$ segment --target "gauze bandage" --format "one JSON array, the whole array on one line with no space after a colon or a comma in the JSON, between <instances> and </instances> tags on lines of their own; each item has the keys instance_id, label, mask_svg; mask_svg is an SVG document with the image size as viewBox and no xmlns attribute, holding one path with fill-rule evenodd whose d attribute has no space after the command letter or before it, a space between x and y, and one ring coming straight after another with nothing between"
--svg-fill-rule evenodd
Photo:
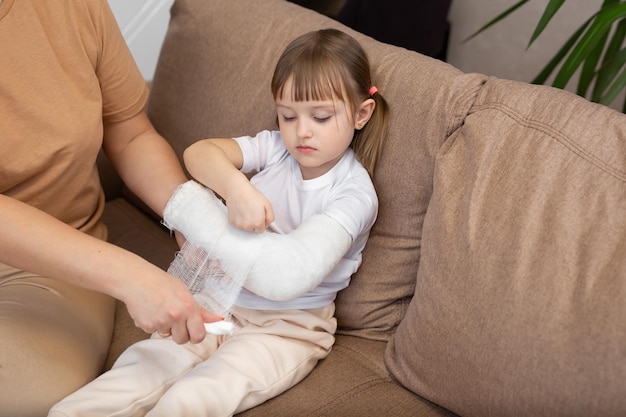
<instances>
[{"instance_id":1,"label":"gauze bandage","mask_svg":"<svg viewBox=\"0 0 626 417\"><path fill-rule=\"evenodd\" d=\"M222 269L218 260L209 258L206 251L194 245L190 241L186 241L166 272L178 278L186 284L196 300L200 305L209 311L222 316L225 320L205 324L206 331L213 334L231 334L235 327L230 320L230 311L242 287L243 279L237 280L225 273Z\"/></svg>"},{"instance_id":2,"label":"gauze bandage","mask_svg":"<svg viewBox=\"0 0 626 417\"><path fill-rule=\"evenodd\" d=\"M320 284L346 253L351 244L351 237L345 229L333 219L323 214L311 216L295 230L288 234L278 234L265 231L260 234L240 230L228 224L226 208L212 191L193 181L189 181L179 187L166 206L164 214L164 223L168 228L179 230L194 247L205 251L207 259L217 260L224 273L249 290L265 298L278 301L287 300L303 295Z\"/></svg>"}]
</instances>

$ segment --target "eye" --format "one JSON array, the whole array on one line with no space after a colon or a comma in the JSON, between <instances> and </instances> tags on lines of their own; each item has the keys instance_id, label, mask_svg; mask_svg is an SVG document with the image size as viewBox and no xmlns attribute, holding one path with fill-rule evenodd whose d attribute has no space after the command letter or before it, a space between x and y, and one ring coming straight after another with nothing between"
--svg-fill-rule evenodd
<instances>
[{"instance_id":1,"label":"eye","mask_svg":"<svg viewBox=\"0 0 626 417\"><path fill-rule=\"evenodd\" d=\"M323 123L331 119L332 116L328 115L330 116L318 116L314 117L315 120L320 123Z\"/></svg>"},{"instance_id":2,"label":"eye","mask_svg":"<svg viewBox=\"0 0 626 417\"><path fill-rule=\"evenodd\" d=\"M295 120L297 118L294 116L289 116L283 115L282 118L284 122L290 122Z\"/></svg>"}]
</instances>

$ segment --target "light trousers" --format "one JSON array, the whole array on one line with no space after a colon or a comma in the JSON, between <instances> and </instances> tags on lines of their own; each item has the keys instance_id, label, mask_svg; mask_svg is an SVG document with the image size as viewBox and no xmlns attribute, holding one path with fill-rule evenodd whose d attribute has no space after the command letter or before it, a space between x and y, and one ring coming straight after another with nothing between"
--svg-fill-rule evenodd
<instances>
[{"instance_id":1,"label":"light trousers","mask_svg":"<svg viewBox=\"0 0 626 417\"><path fill-rule=\"evenodd\" d=\"M0 417L44 417L52 405L96 377L100 373L109 348L113 325L115 302L111 297L0 264Z\"/></svg>"},{"instance_id":2,"label":"light trousers","mask_svg":"<svg viewBox=\"0 0 626 417\"><path fill-rule=\"evenodd\" d=\"M208 335L202 343L178 345L170 338L162 338L155 333L150 339L138 342L122 353L111 370L57 404L50 412L49 417L106 416L194 417L229 416L253 407L285 391L306 377L320 359L326 357L333 345L336 323L333 304L325 308L314 310L263 311L234 308L232 319L237 328L231 336Z\"/></svg>"}]
</instances>

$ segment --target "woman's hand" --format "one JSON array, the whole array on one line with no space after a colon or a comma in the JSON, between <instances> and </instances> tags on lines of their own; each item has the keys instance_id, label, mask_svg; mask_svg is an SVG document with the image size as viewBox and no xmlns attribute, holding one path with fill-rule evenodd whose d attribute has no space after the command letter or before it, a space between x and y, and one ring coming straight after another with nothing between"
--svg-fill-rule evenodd
<instances>
[{"instance_id":1,"label":"woman's hand","mask_svg":"<svg viewBox=\"0 0 626 417\"><path fill-rule=\"evenodd\" d=\"M201 342L207 334L203 323L221 321L223 317L212 314L199 306L183 282L164 272L161 276L154 280L148 280L132 287L124 301L132 318L137 326L149 333L158 332L165 337L171 335L174 341L180 344L188 342L195 343Z\"/></svg>"}]
</instances>

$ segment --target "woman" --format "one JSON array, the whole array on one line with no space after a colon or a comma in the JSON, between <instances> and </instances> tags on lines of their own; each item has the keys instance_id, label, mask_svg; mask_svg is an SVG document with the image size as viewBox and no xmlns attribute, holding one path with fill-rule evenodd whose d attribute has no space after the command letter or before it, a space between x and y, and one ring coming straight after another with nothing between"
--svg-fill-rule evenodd
<instances>
[{"instance_id":1,"label":"woman","mask_svg":"<svg viewBox=\"0 0 626 417\"><path fill-rule=\"evenodd\" d=\"M0 214L0 403L0 416L44 416L52 404L98 375L108 350L113 325L114 297L125 302L136 324L147 332L168 332L177 343L198 342L205 337L203 322L217 319L200 308L182 283L136 255L105 242L106 230L100 219L104 201L95 162L102 147L126 184L157 213L161 213L171 194L186 178L171 147L156 133L143 110L149 92L129 52L106 0L0 0Z\"/></svg>"}]
</instances>

